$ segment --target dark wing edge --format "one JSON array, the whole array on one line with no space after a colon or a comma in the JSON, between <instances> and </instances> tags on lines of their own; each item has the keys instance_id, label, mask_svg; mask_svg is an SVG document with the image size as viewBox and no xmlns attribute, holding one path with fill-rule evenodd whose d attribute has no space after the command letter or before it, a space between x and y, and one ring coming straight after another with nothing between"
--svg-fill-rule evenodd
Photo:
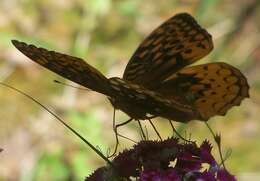
<instances>
[{"instance_id":1,"label":"dark wing edge","mask_svg":"<svg viewBox=\"0 0 260 181\"><path fill-rule=\"evenodd\" d=\"M109 95L109 83L107 78L103 75L96 69L88 64L82 59L54 51L50 51L44 48L38 47L34 45L23 42L16 40L11 40L12 44L22 53L33 61L54 72L61 76L66 78L83 86L97 92L107 95Z\"/></svg>"}]
</instances>

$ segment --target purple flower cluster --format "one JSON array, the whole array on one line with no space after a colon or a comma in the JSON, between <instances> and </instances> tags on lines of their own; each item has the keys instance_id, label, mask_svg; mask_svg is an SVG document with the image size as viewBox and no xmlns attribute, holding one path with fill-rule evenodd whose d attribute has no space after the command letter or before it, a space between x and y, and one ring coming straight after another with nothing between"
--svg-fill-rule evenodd
<instances>
[{"instance_id":1,"label":"purple flower cluster","mask_svg":"<svg viewBox=\"0 0 260 181\"><path fill-rule=\"evenodd\" d=\"M222 167L219 166L211 153L212 147L210 143L206 140L199 147L196 143L188 142L182 143L176 138L170 138L163 141L142 141L129 150L125 150L114 158L111 165L97 169L94 173L85 179L87 181L106 181L123 180L154 181L183 181L181 180L190 181L236 181L235 177Z\"/></svg>"}]
</instances>

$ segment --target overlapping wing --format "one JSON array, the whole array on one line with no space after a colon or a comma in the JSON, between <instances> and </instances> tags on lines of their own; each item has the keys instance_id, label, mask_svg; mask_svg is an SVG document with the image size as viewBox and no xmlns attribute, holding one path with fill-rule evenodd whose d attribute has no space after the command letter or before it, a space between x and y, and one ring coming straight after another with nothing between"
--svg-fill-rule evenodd
<instances>
[{"instance_id":1,"label":"overlapping wing","mask_svg":"<svg viewBox=\"0 0 260 181\"><path fill-rule=\"evenodd\" d=\"M206 30L199 26L195 19L190 15L186 13L181 13L174 16L165 22L151 33L140 45L135 52L128 63L122 78L128 81L142 85L147 88L154 88L160 82L169 76L186 66L196 61L205 56L213 49L213 45L211 35Z\"/></svg>"},{"instance_id":2,"label":"overlapping wing","mask_svg":"<svg viewBox=\"0 0 260 181\"><path fill-rule=\"evenodd\" d=\"M23 42L20 42L16 40L12 40L13 45L21 52L33 61L58 74L70 80L90 89L103 94L109 95L109 84L108 79L104 76L96 69L88 64L82 59L53 51L50 51L43 48L39 48L33 45L29 45Z\"/></svg>"},{"instance_id":3,"label":"overlapping wing","mask_svg":"<svg viewBox=\"0 0 260 181\"><path fill-rule=\"evenodd\" d=\"M219 63L212 63L188 67L185 68L174 74L161 83L159 87L156 91L160 92L165 98L178 100L186 104L193 105L198 111L203 119L207 120L211 117L217 115L224 115L230 108L234 106L239 105L244 98L249 97L249 86L247 80L241 72L237 69L232 66L225 63L217 62Z\"/></svg>"}]
</instances>

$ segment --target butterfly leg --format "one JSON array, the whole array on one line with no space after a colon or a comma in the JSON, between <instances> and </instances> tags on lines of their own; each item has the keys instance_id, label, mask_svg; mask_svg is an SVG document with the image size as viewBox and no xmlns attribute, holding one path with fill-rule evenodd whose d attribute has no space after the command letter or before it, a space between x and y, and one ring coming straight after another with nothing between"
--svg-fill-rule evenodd
<instances>
[{"instance_id":1,"label":"butterfly leg","mask_svg":"<svg viewBox=\"0 0 260 181\"><path fill-rule=\"evenodd\" d=\"M145 134L141 124L140 120L136 120L138 121L139 128L140 126L141 135L142 139L147 140L147 136Z\"/></svg>"},{"instance_id":2,"label":"butterfly leg","mask_svg":"<svg viewBox=\"0 0 260 181\"><path fill-rule=\"evenodd\" d=\"M133 118L130 118L130 119L124 122L119 124L115 124L115 120L113 118L113 128L116 138L116 145L113 153L109 156L107 157L109 158L115 155L116 154L119 143L119 141L118 136L122 136L119 134L118 135L117 129L122 126L127 124L133 120Z\"/></svg>"},{"instance_id":3,"label":"butterfly leg","mask_svg":"<svg viewBox=\"0 0 260 181\"><path fill-rule=\"evenodd\" d=\"M181 139L186 142L195 143L193 141L189 140L188 140L185 138L179 133L178 132L173 125L170 119L169 122L174 133Z\"/></svg>"},{"instance_id":4,"label":"butterfly leg","mask_svg":"<svg viewBox=\"0 0 260 181\"><path fill-rule=\"evenodd\" d=\"M159 133L155 126L152 122L151 119L148 119L149 122L152 126L160 140L162 141L162 138Z\"/></svg>"}]
</instances>

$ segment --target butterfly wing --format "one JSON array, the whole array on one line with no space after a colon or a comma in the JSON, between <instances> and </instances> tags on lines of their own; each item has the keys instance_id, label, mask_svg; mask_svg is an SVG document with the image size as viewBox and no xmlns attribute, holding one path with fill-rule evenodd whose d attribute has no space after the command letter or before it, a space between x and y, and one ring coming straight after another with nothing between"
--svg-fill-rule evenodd
<instances>
[{"instance_id":1,"label":"butterfly wing","mask_svg":"<svg viewBox=\"0 0 260 181\"><path fill-rule=\"evenodd\" d=\"M211 117L217 115L224 115L230 108L234 106L239 105L244 98L249 97L249 86L247 80L244 76L239 70L232 66L225 63L217 62L219 63L212 63L206 64L183 68L183 69L169 77L161 83L158 89L156 90L169 99L169 100L174 99L187 104L193 105L200 113L203 120L207 120Z\"/></svg>"},{"instance_id":2,"label":"butterfly wing","mask_svg":"<svg viewBox=\"0 0 260 181\"><path fill-rule=\"evenodd\" d=\"M50 51L43 48L39 48L33 45L29 45L23 42L20 42L16 40L12 40L13 45L21 52L29 58L35 62L56 73L70 80L95 91L109 96L109 84L108 79L104 76L96 69L88 64L83 60L79 58L64 54L53 51Z\"/></svg>"},{"instance_id":3,"label":"butterfly wing","mask_svg":"<svg viewBox=\"0 0 260 181\"><path fill-rule=\"evenodd\" d=\"M196 61L205 56L213 49L213 45L211 35L206 30L199 26L195 19L190 15L186 13L182 13L174 16L165 22L156 29L142 42L133 55L127 65L122 79L142 85L147 88L154 88L160 82L169 76L186 66Z\"/></svg>"}]
</instances>

